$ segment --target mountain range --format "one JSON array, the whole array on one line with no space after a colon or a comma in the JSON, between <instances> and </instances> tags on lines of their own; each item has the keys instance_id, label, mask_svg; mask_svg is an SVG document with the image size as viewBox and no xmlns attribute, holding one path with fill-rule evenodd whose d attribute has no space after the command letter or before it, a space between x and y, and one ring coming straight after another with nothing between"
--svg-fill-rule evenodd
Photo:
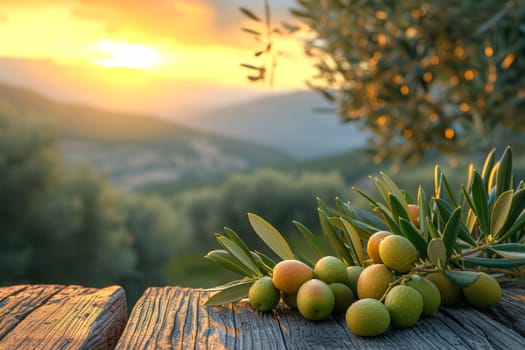
<instances>
[{"instance_id":1,"label":"mountain range","mask_svg":"<svg viewBox=\"0 0 525 350\"><path fill-rule=\"evenodd\" d=\"M63 64L44 59L28 59L0 57L1 81L8 84L24 87L37 91L57 101L91 106L99 109L155 116L200 130L249 141L276 148L298 159L306 159L343 152L363 143L367 136L355 123L343 124L335 114L317 113L316 108L332 108L320 94L309 90L291 91L280 91L247 83L232 86L206 81L180 81L153 75L146 71L121 68L108 70L96 67Z\"/></svg>"},{"instance_id":2,"label":"mountain range","mask_svg":"<svg viewBox=\"0 0 525 350\"><path fill-rule=\"evenodd\" d=\"M58 135L67 164L86 162L106 173L113 183L128 188L137 188L186 180L203 180L232 171L247 170L265 166L272 166L341 153L363 145L366 135L354 124L342 125L336 116L314 112L316 107L328 107L322 98L313 92L305 91L267 95L247 102L242 99L225 107L213 105L188 110L185 116L181 110L171 115L166 107L164 115L145 112L119 112L90 105L81 99L72 97L80 92L62 95L59 91L45 89L50 85L45 81L35 85L35 90L13 85L16 76L11 76L8 84L0 82L0 103L9 104L20 116L31 115L53 125ZM64 81L56 83L63 87L67 85ZM209 87L208 93L212 93L216 87Z\"/></svg>"},{"instance_id":3,"label":"mountain range","mask_svg":"<svg viewBox=\"0 0 525 350\"><path fill-rule=\"evenodd\" d=\"M274 149L243 141L193 130L183 126L145 115L113 112L82 105L57 102L42 95L26 89L0 84L0 105L8 105L7 111L16 111L20 117L31 116L52 126L59 138L59 142L68 164L87 162L106 173L112 182L123 187L134 188L191 178L204 178L236 170L245 170L267 165L284 163L292 160L289 156Z\"/></svg>"},{"instance_id":4,"label":"mountain range","mask_svg":"<svg viewBox=\"0 0 525 350\"><path fill-rule=\"evenodd\" d=\"M318 110L328 110L332 106L328 105L322 96L312 91L298 91L289 93L271 95L236 104L229 107L218 108L213 111L182 120L181 122L193 128L259 144L275 148L300 160L310 159L345 152L365 145L369 133L360 129L358 125L351 123L343 124L335 114L322 113Z\"/></svg>"}]
</instances>

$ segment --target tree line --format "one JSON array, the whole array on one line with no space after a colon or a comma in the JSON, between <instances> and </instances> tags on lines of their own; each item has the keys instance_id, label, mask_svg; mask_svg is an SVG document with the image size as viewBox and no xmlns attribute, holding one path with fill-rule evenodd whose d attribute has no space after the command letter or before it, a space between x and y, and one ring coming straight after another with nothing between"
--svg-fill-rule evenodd
<instances>
[{"instance_id":1,"label":"tree line","mask_svg":"<svg viewBox=\"0 0 525 350\"><path fill-rule=\"evenodd\" d=\"M124 285L130 300L135 300L148 285L188 284L192 281L174 280L167 267L196 256L203 260L207 251L215 246L213 233L229 226L255 245L260 243L253 241L246 217L248 211L258 212L284 231L291 231L290 220L295 219L313 226L317 221L315 213L315 197L320 196L330 199L347 191L342 177L336 173L320 174L292 174L271 170L233 175L218 185L188 190L168 197L126 191L110 183L105 175L95 170L88 164L66 165L58 143L59 139L52 128L34 118L19 115L3 107L0 111L0 224L0 284L41 283L79 284L97 287L113 284Z\"/></svg>"}]
</instances>

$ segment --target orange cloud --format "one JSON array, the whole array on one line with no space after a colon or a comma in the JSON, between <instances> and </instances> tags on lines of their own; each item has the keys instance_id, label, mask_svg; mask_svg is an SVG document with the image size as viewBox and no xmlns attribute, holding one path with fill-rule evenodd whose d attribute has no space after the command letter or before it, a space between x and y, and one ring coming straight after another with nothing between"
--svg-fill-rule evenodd
<instances>
[{"instance_id":1,"label":"orange cloud","mask_svg":"<svg viewBox=\"0 0 525 350\"><path fill-rule=\"evenodd\" d=\"M230 27L224 28L216 26L217 18L223 16L205 2L199 1L154 1L132 0L78 0L73 9L73 14L103 22L109 34L118 36L120 35L138 37L153 37L172 40L181 44L208 45L226 37L224 33L229 31ZM229 9L223 13L229 14L233 11ZM232 21L227 21L231 25Z\"/></svg>"},{"instance_id":2,"label":"orange cloud","mask_svg":"<svg viewBox=\"0 0 525 350\"><path fill-rule=\"evenodd\" d=\"M241 6L249 8L262 17L264 12L263 0L178 0L174 1L166 0L103 0L1 0L0 21L9 19L11 9L27 11L42 8L61 7L69 10L73 16L98 23L104 27L108 35L137 41L146 39L153 39L173 41L179 44L190 44L195 46L218 45L233 45L245 47L250 43L246 34L241 32L240 28L247 19L237 10ZM273 24L288 18L286 9L294 4L294 0L270 1Z\"/></svg>"},{"instance_id":3,"label":"orange cloud","mask_svg":"<svg viewBox=\"0 0 525 350\"><path fill-rule=\"evenodd\" d=\"M241 6L250 8L262 17L264 12L263 0L179 0L175 1L159 0L76 0L72 10L75 15L96 20L104 23L110 35L131 34L138 36L145 35L166 39L170 39L182 44L207 45L220 43L225 44L247 43L240 29L246 18L237 10ZM293 4L294 0L270 1L273 22L277 23L286 19L287 8Z\"/></svg>"}]
</instances>

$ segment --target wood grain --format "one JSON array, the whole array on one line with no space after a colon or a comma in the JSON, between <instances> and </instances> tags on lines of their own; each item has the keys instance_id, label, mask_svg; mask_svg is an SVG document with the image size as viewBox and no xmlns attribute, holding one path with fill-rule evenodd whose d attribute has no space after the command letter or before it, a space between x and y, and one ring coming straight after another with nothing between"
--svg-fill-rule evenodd
<instances>
[{"instance_id":1,"label":"wood grain","mask_svg":"<svg viewBox=\"0 0 525 350\"><path fill-rule=\"evenodd\" d=\"M0 349L113 349L119 338L127 320L127 310L124 290L120 287L114 286L101 289L87 288L76 286L27 286L11 296L3 299L1 309L13 317L17 318L18 322L0 339Z\"/></svg>"},{"instance_id":2,"label":"wood grain","mask_svg":"<svg viewBox=\"0 0 525 350\"><path fill-rule=\"evenodd\" d=\"M116 348L120 350L127 349L288 349L347 349L351 348L368 349L524 349L525 341L521 326L525 323L524 289L522 285L513 289L505 290L503 298L499 305L484 311L477 310L465 305L451 308L443 308L433 316L419 320L416 325L407 329L391 329L382 336L374 338L363 338L353 335L346 326L344 314L334 315L324 322L307 321L298 312L281 304L272 313L259 313L244 301L221 307L207 307L203 305L209 294L201 290L176 287L149 288L134 307L125 330Z\"/></svg>"},{"instance_id":3,"label":"wood grain","mask_svg":"<svg viewBox=\"0 0 525 350\"><path fill-rule=\"evenodd\" d=\"M525 338L525 288L521 285L515 283L504 285L502 300L495 306L487 310L486 314L488 315L498 322L511 329L512 329Z\"/></svg>"},{"instance_id":4,"label":"wood grain","mask_svg":"<svg viewBox=\"0 0 525 350\"><path fill-rule=\"evenodd\" d=\"M65 287L60 285L19 285L0 289L0 340L17 325L30 313L46 302L46 301Z\"/></svg>"}]
</instances>

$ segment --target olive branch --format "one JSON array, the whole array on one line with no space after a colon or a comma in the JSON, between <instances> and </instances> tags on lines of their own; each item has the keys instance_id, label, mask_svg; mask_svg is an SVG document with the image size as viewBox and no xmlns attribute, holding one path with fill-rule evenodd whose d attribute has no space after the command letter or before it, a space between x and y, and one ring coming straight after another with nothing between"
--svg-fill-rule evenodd
<instances>
[{"instance_id":1,"label":"olive branch","mask_svg":"<svg viewBox=\"0 0 525 350\"><path fill-rule=\"evenodd\" d=\"M519 278L524 276L525 256L525 184L523 180L515 181L512 169L512 151L508 146L498 160L495 155L495 149L488 153L480 172L473 165L469 166L465 184L454 190L440 167L436 164L434 174L434 193L429 196L419 184L415 201L385 173L370 178L379 199L374 199L372 195L355 188L355 192L369 203L370 210L362 209L336 197L334 206L330 206L317 198L317 210L322 233L316 234L298 221L292 222L315 259L330 255L338 256L347 266L365 266L371 262L365 252L366 242L373 233L385 230L407 238L418 251L418 259L409 273L426 273L441 270L457 287L465 287L475 282L481 272L491 273L497 277ZM246 298L250 287L259 277L272 275L272 270L276 263L275 257L250 249L232 229L225 228L223 233L214 235L221 249L211 251L204 257L225 268L241 275L239 279L209 290L213 292L207 301L206 305L220 305ZM281 233L266 220L254 213L248 213L248 219L254 231L278 259L298 259L313 267L314 262L306 255L294 250ZM409 205L417 207L417 220L411 220ZM402 274L390 287L402 282L405 278Z\"/></svg>"}]
</instances>

